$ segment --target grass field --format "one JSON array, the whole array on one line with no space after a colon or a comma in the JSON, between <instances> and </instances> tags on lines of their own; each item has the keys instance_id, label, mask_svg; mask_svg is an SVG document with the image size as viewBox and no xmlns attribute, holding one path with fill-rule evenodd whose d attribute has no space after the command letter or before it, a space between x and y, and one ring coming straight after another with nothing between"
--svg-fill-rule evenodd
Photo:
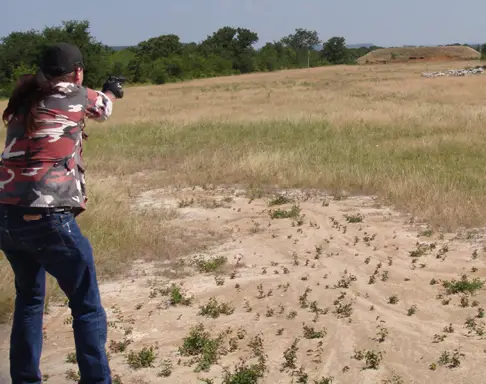
<instances>
[{"instance_id":1,"label":"grass field","mask_svg":"<svg viewBox=\"0 0 486 384\"><path fill-rule=\"evenodd\" d=\"M372 193L390 201L400 209L417 214L443 229L455 229L459 226L479 226L485 223L486 206L483 167L486 152L483 145L486 117L486 77L452 78L430 81L420 78L421 72L434 68L450 68L449 64L440 66L343 67L293 71L200 81L164 86L131 89L124 101L120 103L112 121L101 129L91 124L92 139L86 145L92 179L102 175L132 175L141 171L152 184L181 183L188 185L211 183L244 183L256 185L278 185L282 187L312 187L356 193Z\"/></svg>"},{"instance_id":2,"label":"grass field","mask_svg":"<svg viewBox=\"0 0 486 384\"><path fill-rule=\"evenodd\" d=\"M378 198L368 210L390 207L428 225L427 229L437 242L456 239L456 234L470 233L486 224L486 178L483 173L486 160L486 76L426 79L420 77L421 72L463 67L471 64L457 62L384 66L342 66L193 81L156 87L150 86L128 88L124 99L116 103L112 120L101 125L90 123L87 128L89 139L85 144L90 199L89 210L79 219L83 230L93 243L101 280L117 285L117 279L137 272L141 279L152 268L134 267L133 262L145 261L147 266L170 265L170 272L153 272L156 276L174 279L182 278L177 262L184 255L205 252L233 237L235 232L221 232L219 228L235 221L256 237L267 223L260 213L269 207L264 202L266 188L316 189L334 196L374 195ZM458 258L451 260L451 269L446 270L433 260L424 267L411 264L406 247L415 247L416 238L403 235L404 255L395 252L393 257L400 269L391 289L382 286L382 294L403 289L408 308L417 301L424 308L437 301L430 282L440 270L452 280L459 270L458 260L465 260L461 267L475 269L477 277L484 275L483 253L469 265L472 249L462 243L454 243ZM387 352L396 358L382 375L362 376L359 370L346 376L342 361L338 367L308 368L322 374L324 382L326 374L345 375L336 382L377 383L379 379L398 384L398 374L392 378L395 369L410 380L447 378L449 373L439 373L418 364L418 354L431 352L425 344L412 351L405 336L421 338L409 329L421 322L405 316L409 324L396 325L406 320L389 319L391 333L394 325L402 354L392 347ZM298 291L314 278L324 284L322 277L325 273L340 279L345 270L354 270L360 282L363 261L358 265L349 244L353 242L351 234L330 235L340 224L331 226L325 212L304 203L313 229L312 219L327 232L309 236L316 241L335 236L337 248L325 253L330 258L347 250L353 258L334 264L327 260L325 270L304 270L305 255L292 281ZM250 225L235 213L250 209L233 195L223 198L234 203L231 217L226 217L223 205L215 196L215 186L245 188L245 198L260 199L256 210L243 214L260 222ZM369 233L378 228L383 232L368 274L372 274L376 263L389 261L393 240L405 221L400 219L401 226L373 223ZM0 316L8 321L14 295L12 277L6 261L3 257L0 262ZM384 308L371 316L365 303L360 304L354 327L367 323L364 329L355 329L355 339L343 343L352 350L352 343L368 332L374 333L374 317L390 315ZM207 273L204 281L187 279L188 289L208 299L209 285L219 286ZM278 236L287 236L290 245L279 250L283 259L292 259L292 243L286 234L297 229L290 225L278 227ZM180 218L180 209L189 214L201 215L200 211L189 211L194 205L211 213L203 221L187 222ZM145 210L139 209L141 196L153 204L169 196L178 203ZM133 305L145 291L133 288L133 298L107 299L110 305ZM436 312L429 310L430 319L442 316L453 321L447 307L456 315L460 306L446 307L439 303ZM147 314L137 319L147 327L178 328L174 315L160 325L149 322ZM169 347L181 342L179 337L161 336L161 340L150 338L168 347L158 358L169 359ZM431 297L422 298L421 287L403 288L410 272L421 282ZM357 206L335 199L332 214L342 215L343 210L357 210ZM189 200L194 186L202 186L206 194L197 204ZM260 261L285 263L277 254L245 262L260 266ZM266 367L277 372L272 352L280 347L272 341ZM152 382L156 376L130 376L130 382ZM340 329L339 319L326 322L330 334ZM252 351L261 369L263 355L253 343ZM406 355L417 370L396 363ZM243 299L233 297L229 287L220 296L243 303ZM381 360L371 348L363 361ZM50 280L50 299L57 298L56 285ZM327 343L325 349L330 361L337 358L334 352ZM180 384L193 371L181 368ZM260 313L264 314L275 303L261 304ZM184 335L197 316L184 322ZM479 300L477 305L467 307L472 313L485 304ZM115 361L117 372L125 372L120 359ZM359 289L366 290L368 277L364 276ZM295 336L285 336L289 349ZM352 235L367 238L359 228ZM363 245L360 256L373 250ZM352 279L340 286L345 292ZM293 371L296 380L306 375ZM449 348L465 340L454 339ZM460 325L465 316L453 317ZM440 331L430 326L425 333ZM301 277L306 274L312 277L308 282ZM287 374L279 382L290 382ZM168 186L179 189L168 193ZM471 341L470 349L480 345ZM190 314L182 309L177 315ZM141 335L136 342L144 343Z\"/></svg>"}]
</instances>

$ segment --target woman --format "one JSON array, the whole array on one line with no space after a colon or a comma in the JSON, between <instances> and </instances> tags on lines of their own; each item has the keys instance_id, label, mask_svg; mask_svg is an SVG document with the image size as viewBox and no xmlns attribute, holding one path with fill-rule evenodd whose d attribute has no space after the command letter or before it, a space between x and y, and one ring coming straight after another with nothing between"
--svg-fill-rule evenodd
<instances>
[{"instance_id":1,"label":"woman","mask_svg":"<svg viewBox=\"0 0 486 384\"><path fill-rule=\"evenodd\" d=\"M89 241L81 232L75 218L86 209L86 197L82 151L83 128L85 117L102 122L111 116L113 99L124 97L120 83L107 81L100 92L82 86L84 65L81 51L73 45L61 43L47 48L40 63L40 69L35 75L23 76L16 86L2 117L7 127L6 145L0 161L0 247L9 261L15 276L16 295L10 347L10 373L13 384L41 383L40 361L43 337L42 333L46 272L55 277L68 299L73 319L72 324L81 379L80 384L111 383L111 375L105 349L107 334L106 315L101 303L91 245Z\"/></svg>"}]
</instances>

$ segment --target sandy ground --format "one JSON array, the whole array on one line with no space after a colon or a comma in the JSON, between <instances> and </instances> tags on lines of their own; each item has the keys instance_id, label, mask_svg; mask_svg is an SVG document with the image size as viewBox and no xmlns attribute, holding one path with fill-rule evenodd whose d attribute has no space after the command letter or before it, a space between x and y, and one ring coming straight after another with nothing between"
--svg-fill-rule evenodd
<instances>
[{"instance_id":1,"label":"sandy ground","mask_svg":"<svg viewBox=\"0 0 486 384\"><path fill-rule=\"evenodd\" d=\"M125 383L202 383L201 378L213 378L215 383L221 383L222 366L233 368L238 359L252 356L248 343L255 335L262 334L268 369L261 383L312 383L324 377L334 377L333 383L486 383L486 346L481 335L485 320L477 316L486 299L484 288L469 298L469 307L460 306L461 294L447 295L440 281L459 279L465 273L470 278L486 276L485 257L481 233L418 235L427 228L412 223L410 217L380 206L371 197L352 197L337 200L317 194L287 191L288 195L299 200L301 219L271 219L269 209L290 209L293 203L269 207L269 197L250 200L242 191L226 189L208 191L196 188L145 192L136 202L137 206L152 209L176 209L179 214L173 223L189 228L208 228L224 238L221 244L201 254L188 256L185 265L136 263L126 280L101 284L102 296L109 318L109 341L132 340L125 352L111 352L111 369ZM66 362L66 356L74 350L68 307L60 304L51 306L45 321L45 340L41 371L49 377L47 383L75 382L65 378L67 369L77 370L77 365ZM244 330L244 338L236 340L239 348L220 357L219 363L206 372L197 373L177 351L190 329L201 321L213 337L231 326L232 332L226 340ZM131 369L127 363L126 353L150 346L156 347L157 358L151 368ZM154 293L172 283L183 282L183 291L195 299L191 306L169 306L167 297ZM227 256L228 264L222 273L200 273L192 267L190 261L195 256L206 258ZM284 359L284 352L295 339L299 337L296 365L308 374L308 381L298 381L298 376L280 369ZM213 296L220 302L228 302L235 308L234 313L213 319L198 315L199 307L208 303ZM0 329L0 368L2 383L8 383L8 325ZM364 369L366 361L352 358L359 349L384 353L377 369ZM455 348L464 354L458 367L443 366L437 362L444 351L453 352ZM303 333L303 324L326 332L322 338L306 339ZM417 242L436 245L414 261L409 252L417 249ZM170 377L158 377L163 360L170 360L173 366ZM361 223L348 223L345 216L359 214L364 218ZM470 335L465 323L468 316L475 320L475 330ZM351 303L352 311L340 316L336 309L345 307ZM178 208L178 200L195 201L184 208ZM299 299L310 288L304 309ZM311 310L314 301L321 310L318 316ZM389 303L389 298L396 295L399 301L395 304ZM455 332L447 333L443 329L451 324ZM216 275L225 279L221 286L216 283ZM416 312L409 315L408 309L416 305ZM377 340L381 328L384 341ZM437 363L436 370L429 369L432 363ZM287 316L296 310L294 319ZM246 300L252 308L247 311ZM259 283L264 294L259 294ZM374 274L375 283L369 283Z\"/></svg>"}]
</instances>

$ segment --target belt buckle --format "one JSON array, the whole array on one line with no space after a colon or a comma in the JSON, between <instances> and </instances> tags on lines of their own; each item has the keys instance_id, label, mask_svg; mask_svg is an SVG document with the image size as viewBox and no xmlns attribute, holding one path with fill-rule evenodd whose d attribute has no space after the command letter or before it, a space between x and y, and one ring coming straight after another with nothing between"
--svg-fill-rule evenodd
<instances>
[{"instance_id":1,"label":"belt buckle","mask_svg":"<svg viewBox=\"0 0 486 384\"><path fill-rule=\"evenodd\" d=\"M43 215L41 214L24 214L23 217L24 221L37 221L41 219Z\"/></svg>"}]
</instances>

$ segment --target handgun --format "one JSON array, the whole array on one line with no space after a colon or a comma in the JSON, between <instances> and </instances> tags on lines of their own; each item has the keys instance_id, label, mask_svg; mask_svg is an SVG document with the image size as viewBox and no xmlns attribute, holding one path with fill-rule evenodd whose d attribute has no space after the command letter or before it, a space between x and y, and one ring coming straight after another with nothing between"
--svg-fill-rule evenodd
<instances>
[{"instance_id":1,"label":"handgun","mask_svg":"<svg viewBox=\"0 0 486 384\"><path fill-rule=\"evenodd\" d=\"M117 82L121 84L125 83L127 81L126 77L122 76L116 76L110 75L108 79L109 82Z\"/></svg>"}]
</instances>

